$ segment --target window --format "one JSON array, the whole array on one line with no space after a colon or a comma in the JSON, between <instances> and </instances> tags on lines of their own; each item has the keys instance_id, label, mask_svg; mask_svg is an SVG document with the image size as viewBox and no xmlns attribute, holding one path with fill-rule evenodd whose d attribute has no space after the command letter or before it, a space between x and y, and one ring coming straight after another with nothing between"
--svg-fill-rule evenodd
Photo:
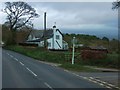
<instances>
[{"instance_id":1,"label":"window","mask_svg":"<svg viewBox=\"0 0 120 90\"><path fill-rule=\"evenodd\" d=\"M51 47L51 43L49 41L48 46L49 47Z\"/></svg>"},{"instance_id":2,"label":"window","mask_svg":"<svg viewBox=\"0 0 120 90\"><path fill-rule=\"evenodd\" d=\"M56 35L56 39L60 39L59 35Z\"/></svg>"}]
</instances>

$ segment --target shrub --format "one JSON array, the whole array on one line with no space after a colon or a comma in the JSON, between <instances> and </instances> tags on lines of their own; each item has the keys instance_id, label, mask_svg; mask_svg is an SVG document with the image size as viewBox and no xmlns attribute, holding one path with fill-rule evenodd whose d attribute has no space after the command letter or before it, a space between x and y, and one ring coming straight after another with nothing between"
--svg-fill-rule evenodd
<instances>
[{"instance_id":1,"label":"shrub","mask_svg":"<svg viewBox=\"0 0 120 90\"><path fill-rule=\"evenodd\" d=\"M82 50L81 55L82 59L84 60L91 59L95 59L93 60L98 59L102 59L106 58L107 54L107 53L101 51L87 50Z\"/></svg>"}]
</instances>

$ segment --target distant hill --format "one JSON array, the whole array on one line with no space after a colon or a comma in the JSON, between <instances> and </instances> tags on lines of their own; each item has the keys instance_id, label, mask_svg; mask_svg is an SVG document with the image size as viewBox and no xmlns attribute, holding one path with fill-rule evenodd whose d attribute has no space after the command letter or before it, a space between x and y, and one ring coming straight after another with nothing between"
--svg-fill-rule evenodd
<instances>
[{"instance_id":1,"label":"distant hill","mask_svg":"<svg viewBox=\"0 0 120 90\"><path fill-rule=\"evenodd\" d=\"M72 41L73 37L76 37L76 44L83 44L85 46L103 46L107 48L109 47L109 41L108 43L109 39L106 37L105 37L101 39L99 37L92 35L76 34L70 34L66 33L68 34L64 34L64 40L68 42L70 48L72 45Z\"/></svg>"},{"instance_id":2,"label":"distant hill","mask_svg":"<svg viewBox=\"0 0 120 90\"><path fill-rule=\"evenodd\" d=\"M76 37L76 44L83 44L85 46L102 46L106 48L111 51L118 52L119 52L119 48L118 48L120 44L120 42L118 40L114 39L110 40L106 37L103 37L102 39L96 36L92 35L77 34L70 34L66 33L65 35L64 33L64 39L67 43L68 41L69 47L72 47L72 41L73 37Z\"/></svg>"}]
</instances>

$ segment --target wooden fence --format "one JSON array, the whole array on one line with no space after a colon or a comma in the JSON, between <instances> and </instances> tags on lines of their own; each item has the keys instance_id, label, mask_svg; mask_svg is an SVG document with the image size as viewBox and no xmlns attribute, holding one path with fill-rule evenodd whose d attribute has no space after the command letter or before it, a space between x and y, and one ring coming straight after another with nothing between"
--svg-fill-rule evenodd
<instances>
[{"instance_id":1,"label":"wooden fence","mask_svg":"<svg viewBox=\"0 0 120 90\"><path fill-rule=\"evenodd\" d=\"M72 60L72 53L68 53L70 54L65 54L65 61L67 62L71 62ZM74 57L75 61L75 62L79 62L81 58L81 54L80 53L76 53Z\"/></svg>"}]
</instances>

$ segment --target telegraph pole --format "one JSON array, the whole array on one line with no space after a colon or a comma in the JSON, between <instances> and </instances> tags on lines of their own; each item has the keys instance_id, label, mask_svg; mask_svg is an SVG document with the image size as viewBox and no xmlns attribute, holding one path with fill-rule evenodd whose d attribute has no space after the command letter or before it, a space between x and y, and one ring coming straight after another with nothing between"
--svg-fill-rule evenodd
<instances>
[{"instance_id":1,"label":"telegraph pole","mask_svg":"<svg viewBox=\"0 0 120 90\"><path fill-rule=\"evenodd\" d=\"M44 12L44 47L47 48L47 44L46 37L46 12Z\"/></svg>"}]
</instances>

